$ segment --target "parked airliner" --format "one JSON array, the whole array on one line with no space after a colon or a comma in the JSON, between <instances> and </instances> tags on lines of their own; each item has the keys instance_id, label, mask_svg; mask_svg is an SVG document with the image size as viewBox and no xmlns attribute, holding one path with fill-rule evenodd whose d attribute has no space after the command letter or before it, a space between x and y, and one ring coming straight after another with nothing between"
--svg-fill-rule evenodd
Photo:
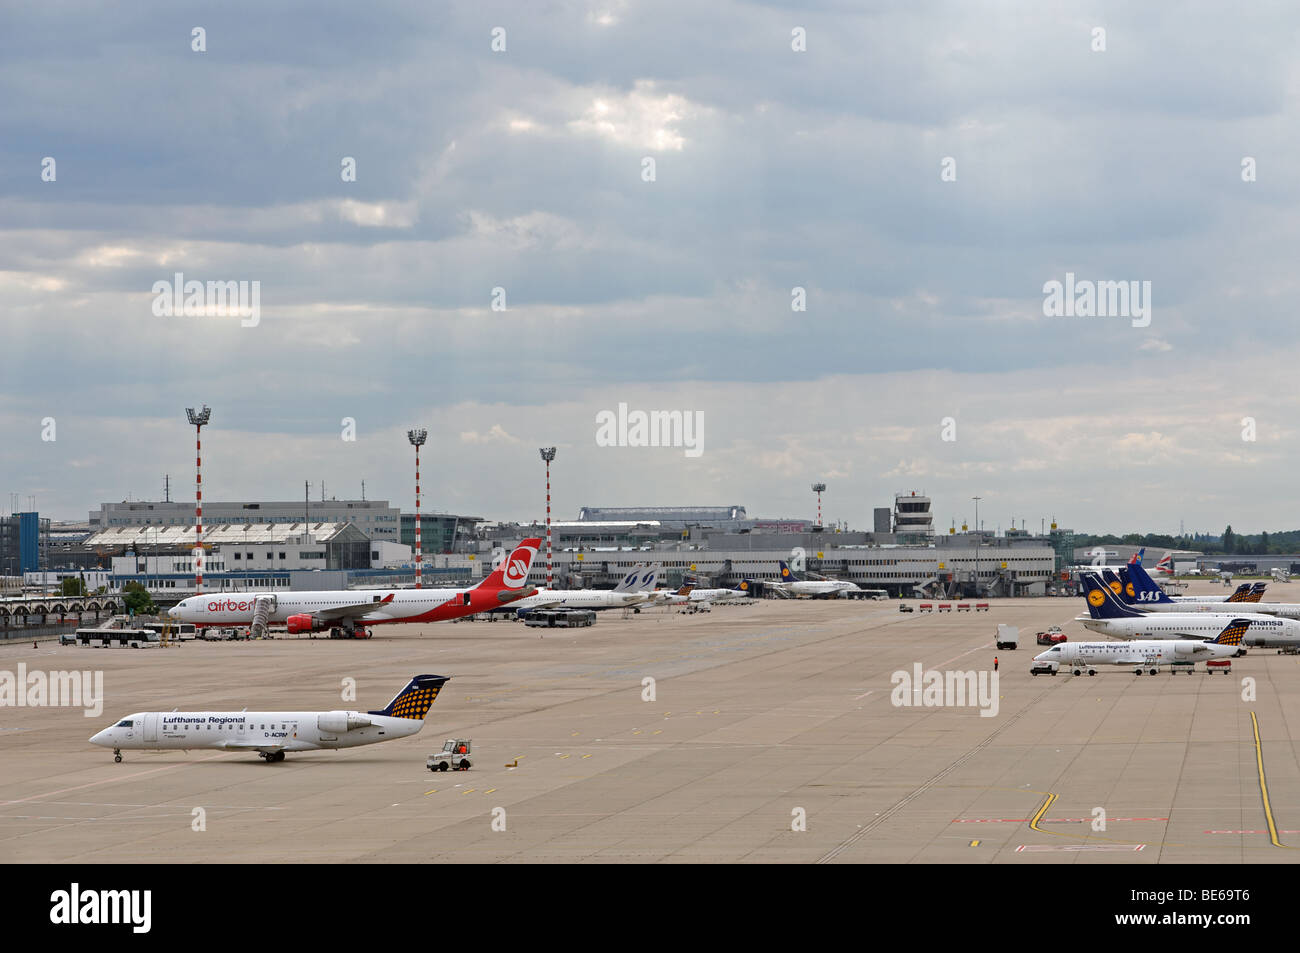
<instances>
[{"instance_id":1,"label":"parked airliner","mask_svg":"<svg viewBox=\"0 0 1300 953\"><path fill-rule=\"evenodd\" d=\"M767 586L783 590L795 596L824 597L836 597L845 592L858 591L860 587L850 581L838 580L799 580L785 561L779 561L779 582L766 582Z\"/></svg>"},{"instance_id":2,"label":"parked airliner","mask_svg":"<svg viewBox=\"0 0 1300 953\"><path fill-rule=\"evenodd\" d=\"M407 737L421 731L425 716L449 677L417 674L383 709L370 711L181 711L133 713L89 738L90 743L113 749L116 762L122 762L122 750L176 750L205 749L257 753L268 763L283 761L287 752L348 748Z\"/></svg>"},{"instance_id":3,"label":"parked airliner","mask_svg":"<svg viewBox=\"0 0 1300 953\"><path fill-rule=\"evenodd\" d=\"M1252 645L1282 646L1300 643L1300 622L1256 612L1239 612L1226 614L1210 607L1174 612L1145 612L1121 603L1110 588L1095 575L1090 574L1083 577L1088 617L1079 617L1085 627L1102 634L1122 639L1162 639L1183 638L1204 640L1214 638L1229 620L1246 620L1252 623L1243 644Z\"/></svg>"},{"instance_id":4,"label":"parked airliner","mask_svg":"<svg viewBox=\"0 0 1300 953\"><path fill-rule=\"evenodd\" d=\"M455 619L498 608L535 593L537 588L527 585L529 569L540 544L540 537L524 539L499 567L474 587L463 589L429 589L351 590L245 593L237 595L205 594L184 599L168 612L172 619L201 626L236 626L285 622L291 634L340 628L350 636L357 625L434 622Z\"/></svg>"},{"instance_id":5,"label":"parked airliner","mask_svg":"<svg viewBox=\"0 0 1300 953\"><path fill-rule=\"evenodd\" d=\"M1089 675L1096 675L1095 666L1100 664L1133 665L1135 674L1141 675L1145 669L1151 675L1157 674L1159 665L1177 662L1191 662L1230 658L1240 650L1244 634L1254 623L1249 619L1235 619L1224 622L1220 618L1218 635L1213 640L1161 639L1134 641L1087 642L1068 642L1059 644L1035 656L1031 675L1045 669L1054 675L1061 664L1071 665L1076 676L1086 670Z\"/></svg>"}]
</instances>

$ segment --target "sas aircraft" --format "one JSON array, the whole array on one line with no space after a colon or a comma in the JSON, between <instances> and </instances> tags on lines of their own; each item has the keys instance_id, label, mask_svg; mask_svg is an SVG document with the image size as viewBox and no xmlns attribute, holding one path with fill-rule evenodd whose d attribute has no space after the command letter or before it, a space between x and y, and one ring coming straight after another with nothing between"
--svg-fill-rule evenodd
<instances>
[{"instance_id":1,"label":"sas aircraft","mask_svg":"<svg viewBox=\"0 0 1300 953\"><path fill-rule=\"evenodd\" d=\"M1279 646L1300 644L1300 621L1285 619L1257 612L1237 612L1229 614L1217 609L1210 611L1191 609L1182 611L1148 612L1123 604L1109 586L1105 585L1098 576L1089 574L1084 577L1085 599L1089 615L1078 619L1090 630L1119 639L1140 640L1184 638L1205 640L1214 638L1229 620L1246 620L1252 623L1243 644L1250 645Z\"/></svg>"}]
</instances>

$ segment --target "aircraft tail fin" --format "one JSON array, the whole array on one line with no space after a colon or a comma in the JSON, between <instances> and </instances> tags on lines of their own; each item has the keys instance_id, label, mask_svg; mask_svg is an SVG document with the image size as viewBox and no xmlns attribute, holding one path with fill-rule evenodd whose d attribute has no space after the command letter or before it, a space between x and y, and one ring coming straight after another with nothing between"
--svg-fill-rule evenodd
<instances>
[{"instance_id":1,"label":"aircraft tail fin","mask_svg":"<svg viewBox=\"0 0 1300 953\"><path fill-rule=\"evenodd\" d=\"M1219 634L1215 639L1211 640L1212 644L1217 644L1231 646L1240 646L1243 642L1244 635L1252 621L1248 619L1233 619Z\"/></svg>"},{"instance_id":2,"label":"aircraft tail fin","mask_svg":"<svg viewBox=\"0 0 1300 953\"><path fill-rule=\"evenodd\" d=\"M648 564L640 563L627 573L614 588L614 592L622 594L637 592L644 588L642 580L648 569Z\"/></svg>"},{"instance_id":3,"label":"aircraft tail fin","mask_svg":"<svg viewBox=\"0 0 1300 953\"><path fill-rule=\"evenodd\" d=\"M516 591L526 588L531 564L541 544L541 538L526 538L506 558L501 565L491 573L474 588L481 588L487 591L499 590Z\"/></svg>"},{"instance_id":4,"label":"aircraft tail fin","mask_svg":"<svg viewBox=\"0 0 1300 953\"><path fill-rule=\"evenodd\" d=\"M1170 604L1174 601L1153 581L1139 562L1131 564L1127 567L1129 577L1133 584L1135 592L1135 600L1141 604Z\"/></svg>"},{"instance_id":5,"label":"aircraft tail fin","mask_svg":"<svg viewBox=\"0 0 1300 953\"><path fill-rule=\"evenodd\" d=\"M778 573L780 581L784 583L788 582L797 581L793 571L785 561L779 559L778 563L779 571Z\"/></svg>"},{"instance_id":6,"label":"aircraft tail fin","mask_svg":"<svg viewBox=\"0 0 1300 953\"><path fill-rule=\"evenodd\" d=\"M390 702L384 709L369 711L367 714L415 720L423 720L443 686L450 678L442 676L425 674L413 677L407 684Z\"/></svg>"},{"instance_id":7,"label":"aircraft tail fin","mask_svg":"<svg viewBox=\"0 0 1300 953\"><path fill-rule=\"evenodd\" d=\"M1091 618L1099 620L1137 617L1143 614L1121 604L1111 589L1095 573L1085 573L1082 577L1085 599Z\"/></svg>"}]
</instances>

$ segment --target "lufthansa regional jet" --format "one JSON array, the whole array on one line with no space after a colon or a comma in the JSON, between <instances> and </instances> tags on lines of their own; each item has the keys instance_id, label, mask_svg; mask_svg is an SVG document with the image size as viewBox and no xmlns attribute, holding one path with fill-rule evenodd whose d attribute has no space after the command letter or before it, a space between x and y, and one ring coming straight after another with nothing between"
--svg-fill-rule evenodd
<instances>
[{"instance_id":1,"label":"lufthansa regional jet","mask_svg":"<svg viewBox=\"0 0 1300 953\"><path fill-rule=\"evenodd\" d=\"M383 742L413 735L421 730L427 713L448 678L440 675L417 675L383 709L368 711L193 711L143 712L131 714L88 739L91 743L114 750L115 762L122 762L122 750L175 750L208 749L236 752L256 752L268 763L283 761L287 752L339 749Z\"/></svg>"}]
</instances>

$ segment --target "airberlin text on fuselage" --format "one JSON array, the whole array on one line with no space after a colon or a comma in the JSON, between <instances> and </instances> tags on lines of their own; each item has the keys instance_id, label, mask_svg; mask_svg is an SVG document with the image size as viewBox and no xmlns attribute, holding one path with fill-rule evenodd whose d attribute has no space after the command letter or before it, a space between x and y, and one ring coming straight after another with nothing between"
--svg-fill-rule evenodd
<instances>
[{"instance_id":1,"label":"airberlin text on fuselage","mask_svg":"<svg viewBox=\"0 0 1300 953\"><path fill-rule=\"evenodd\" d=\"M206 604L206 611L215 612L252 611L255 606L255 600L241 601L237 601L228 599L220 601L211 601Z\"/></svg>"}]
</instances>

